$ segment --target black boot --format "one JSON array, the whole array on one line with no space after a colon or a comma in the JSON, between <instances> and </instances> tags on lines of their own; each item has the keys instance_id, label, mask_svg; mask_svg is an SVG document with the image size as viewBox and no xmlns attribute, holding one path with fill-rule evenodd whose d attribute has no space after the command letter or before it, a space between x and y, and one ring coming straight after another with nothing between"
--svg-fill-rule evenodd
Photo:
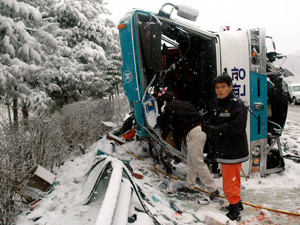
<instances>
[{"instance_id":1,"label":"black boot","mask_svg":"<svg viewBox=\"0 0 300 225\"><path fill-rule=\"evenodd\" d=\"M245 210L244 209L243 205L241 201L238 202L239 208L239 210L241 211ZM226 208L225 206L225 210L230 211L230 209L232 205L231 203L230 206L229 204Z\"/></svg>"},{"instance_id":2,"label":"black boot","mask_svg":"<svg viewBox=\"0 0 300 225\"><path fill-rule=\"evenodd\" d=\"M240 212L239 203L235 204L231 204L231 206L229 210L229 214L228 212L226 215L230 220L235 221L233 220L240 221L241 219Z\"/></svg>"}]
</instances>

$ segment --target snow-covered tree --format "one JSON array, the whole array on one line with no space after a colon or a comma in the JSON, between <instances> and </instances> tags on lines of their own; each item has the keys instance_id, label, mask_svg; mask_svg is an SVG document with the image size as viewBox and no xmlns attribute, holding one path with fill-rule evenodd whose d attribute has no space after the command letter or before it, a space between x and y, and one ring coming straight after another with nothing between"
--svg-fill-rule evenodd
<instances>
[{"instance_id":1,"label":"snow-covered tree","mask_svg":"<svg viewBox=\"0 0 300 225\"><path fill-rule=\"evenodd\" d=\"M44 49L50 49L53 53L57 47L57 41L52 35L44 30L42 15L39 10L28 4L14 0L0 0L0 80L3 91L1 98L4 103L8 105L12 105L14 114L14 121L18 123L18 109L20 105L25 113L28 109L43 110L50 103L50 99L45 92L44 86L43 66L43 62L47 60L48 52Z\"/></svg>"},{"instance_id":2,"label":"snow-covered tree","mask_svg":"<svg viewBox=\"0 0 300 225\"><path fill-rule=\"evenodd\" d=\"M56 21L60 24L62 29L69 29L72 33L67 39L67 48L64 48L64 57L68 57L76 71L70 70L70 66L64 71L69 75L65 78L72 76L79 82L77 93L73 93L75 98L76 98L76 94L83 97L102 97L114 91L113 87L116 82L120 84L120 74L112 76L109 72L109 68L114 68L115 70L120 72L121 62L121 56L117 30L114 26L112 21L107 18L109 12L104 6L103 1L87 0L78 1L74 0L66 0L62 3L58 4L52 14ZM68 79L62 79L59 81L68 86L67 90L70 90ZM73 95L68 95L72 97Z\"/></svg>"},{"instance_id":3,"label":"snow-covered tree","mask_svg":"<svg viewBox=\"0 0 300 225\"><path fill-rule=\"evenodd\" d=\"M21 107L24 116L28 115L28 109L41 110L46 109L53 99L60 106L83 98L94 97L100 98L112 93L121 81L120 76L121 56L117 30L107 17L109 13L102 1L88 0L81 1L71 0L60 1L52 0L25 0L21 1L13 0L0 0L0 69L1 99L6 105L11 105L14 110L14 119L17 124L18 108ZM118 73L110 74L111 67Z\"/></svg>"}]
</instances>

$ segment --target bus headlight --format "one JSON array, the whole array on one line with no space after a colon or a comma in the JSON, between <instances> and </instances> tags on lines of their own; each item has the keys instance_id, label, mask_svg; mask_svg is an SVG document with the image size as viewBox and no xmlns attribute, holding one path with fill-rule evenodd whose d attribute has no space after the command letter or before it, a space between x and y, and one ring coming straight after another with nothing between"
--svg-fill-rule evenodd
<instances>
[{"instance_id":1,"label":"bus headlight","mask_svg":"<svg viewBox=\"0 0 300 225\"><path fill-rule=\"evenodd\" d=\"M253 146L252 153L253 156L258 156L259 155L261 151L260 146L255 146L254 148Z\"/></svg>"}]
</instances>

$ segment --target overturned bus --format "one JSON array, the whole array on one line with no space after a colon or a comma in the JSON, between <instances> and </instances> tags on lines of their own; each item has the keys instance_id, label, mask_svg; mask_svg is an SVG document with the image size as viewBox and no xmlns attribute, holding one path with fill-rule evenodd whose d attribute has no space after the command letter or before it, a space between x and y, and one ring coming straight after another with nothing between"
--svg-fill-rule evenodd
<instances>
[{"instance_id":1,"label":"overturned bus","mask_svg":"<svg viewBox=\"0 0 300 225\"><path fill-rule=\"evenodd\" d=\"M245 103L249 110L248 117L247 131L250 154L250 160L242 164L246 177L252 173L258 173L262 176L272 173L284 171L284 166L280 137L286 120L288 104L288 94L287 87L282 78L284 70L276 67L271 63L281 56L276 52L272 41L272 48L266 49L266 41L273 40L266 36L265 29L260 28L248 30L229 31L228 27L224 27L220 32L205 31L190 22L186 22L182 19L171 18L172 11L176 10L178 16L189 20L196 21L198 15L197 11L186 6L178 6L166 2L158 13L135 9L127 13L120 21L118 26L123 59L122 77L125 93L128 98L134 120L136 134L141 139L149 140L152 146L152 151L165 166L168 171L172 172L172 159L186 161L185 149L183 144L171 145L161 138L156 119L160 111L160 103L157 99L157 95L167 87L174 92L176 99L192 102L203 116L212 114L216 96L213 83L216 76L223 73L229 74L233 80L233 88L235 95L240 97ZM165 6L172 6L170 12L163 11Z\"/></svg>"}]
</instances>

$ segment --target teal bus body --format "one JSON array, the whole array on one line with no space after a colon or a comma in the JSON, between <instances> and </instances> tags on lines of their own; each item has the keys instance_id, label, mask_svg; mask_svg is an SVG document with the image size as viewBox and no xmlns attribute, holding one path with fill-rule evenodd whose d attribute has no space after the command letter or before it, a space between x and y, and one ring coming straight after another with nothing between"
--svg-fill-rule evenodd
<instances>
[{"instance_id":1,"label":"teal bus body","mask_svg":"<svg viewBox=\"0 0 300 225\"><path fill-rule=\"evenodd\" d=\"M242 164L247 176L250 173L258 172L262 175L283 170L284 165L280 165L274 169L269 169L266 163L268 159L269 153L277 143L277 150L281 152L279 136L274 128L278 127L282 130L285 122L285 118L280 118L275 112L279 105L285 106L285 98L280 102L274 97L270 96L268 92L276 92L276 89L273 84L281 74L279 72L273 76L269 76L266 68L267 62L265 46L265 30L260 28L244 31L233 31L216 33L203 30L190 24L168 18L162 17L143 10L132 10L125 15L119 22L119 34L123 60L122 75L123 87L135 119L135 130L140 138L148 138L150 133L148 128L152 129L156 127L156 119L158 115L158 108L156 99L150 92L152 82L154 78L151 81L147 80L147 75L152 75L147 67L144 45L149 42L142 41L141 35L143 31L139 30L141 23L148 18L151 24L155 22L163 27L162 36L167 39L163 39L158 42L162 47L161 53L166 42L171 38L170 49L174 51L168 52L174 66L173 72L180 67L178 58L183 59L176 55L176 50L183 50L181 53L184 57L184 47L180 48L180 44L184 43L183 39L191 33L194 40L195 47L190 48L204 53L202 46L195 43L210 43L210 52L205 53L211 70L203 76L198 70L192 76L197 77L197 73L207 83L197 86L197 90L203 90L204 95L199 95L199 92L195 93L196 97L209 103L204 107L211 108L213 102L210 99L206 98L207 88L212 88L213 78L221 74L226 73L232 76L234 89L234 93L243 100L248 107L249 113L246 131L247 133L250 156L250 160ZM154 70L154 76L160 77L163 72L166 73L172 70L169 64L162 70ZM258 61L253 59L253 53L260 49ZM201 62L198 58L193 59L196 63ZM160 57L163 62L163 55L154 55ZM282 93L277 92L277 94L282 97ZM186 59L191 59L187 54ZM148 120L154 115L153 120ZM277 87L282 83L276 83ZM179 70L181 73L188 72ZM154 52L152 47L150 53ZM175 38L182 38L179 41ZM282 127L278 126L279 121ZM270 118L276 121L268 120ZM195 91L195 89L186 89L191 90Z\"/></svg>"},{"instance_id":2,"label":"teal bus body","mask_svg":"<svg viewBox=\"0 0 300 225\"><path fill-rule=\"evenodd\" d=\"M267 76L264 74L260 74L252 72L250 74L250 79L251 93L250 91L251 101L250 106L253 113L250 114L251 128L251 141L256 141L260 139L266 139L267 137L268 119L267 117L268 113L267 102ZM258 109L254 107L255 103L259 103L264 106L263 107L262 109Z\"/></svg>"},{"instance_id":3,"label":"teal bus body","mask_svg":"<svg viewBox=\"0 0 300 225\"><path fill-rule=\"evenodd\" d=\"M144 109L143 108L142 100L144 92L143 89L143 82L141 71L140 50L139 46L136 46L138 42L138 35L137 28L138 30L137 21L137 14L141 13L150 15L150 13L142 11L137 10L132 13L127 14L124 18L120 20L120 23L126 24L126 28L119 30L120 37L120 41L122 52L123 60L122 73L122 77L123 85L125 93L128 98L130 105L132 111L133 111L136 122L137 127L136 131L140 137L148 137L148 135L142 127L146 125Z\"/></svg>"}]
</instances>

